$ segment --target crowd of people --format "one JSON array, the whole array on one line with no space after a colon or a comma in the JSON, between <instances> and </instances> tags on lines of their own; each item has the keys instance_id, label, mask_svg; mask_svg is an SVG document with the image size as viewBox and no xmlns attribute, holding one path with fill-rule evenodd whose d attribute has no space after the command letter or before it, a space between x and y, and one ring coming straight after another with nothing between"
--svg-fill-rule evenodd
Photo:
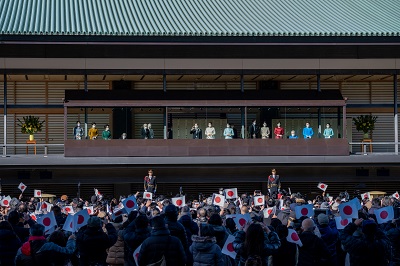
<instances>
[{"instance_id":1,"label":"crowd of people","mask_svg":"<svg viewBox=\"0 0 400 266\"><path fill-rule=\"evenodd\" d=\"M0 247L0 265L219 265L238 266L251 265L299 265L400 265L400 221L396 211L390 216L378 214L380 210L390 207L397 211L400 197L396 193L391 196L370 198L367 194L351 199L347 193L342 193L335 198L325 196L325 192L311 200L298 193L290 194L276 185L273 194L262 195L259 190L249 195L245 194L237 195L237 189L221 189L212 195L185 202L185 196L178 193L174 199L148 192L108 199L97 191L88 202L78 198L70 199L65 195L53 202L51 208L43 208L43 202L40 197L24 198L13 198L4 204L5 197L1 198ZM91 207L90 214L82 227L73 227L81 222L77 214ZM344 216L349 214L348 206L356 206L357 214L347 221ZM54 213L55 226L39 217ZM308 207L312 205L312 214L304 212ZM75 222L70 224L72 231L68 227L72 217L76 217ZM133 210L121 212L129 206Z\"/></svg>"}]
</instances>

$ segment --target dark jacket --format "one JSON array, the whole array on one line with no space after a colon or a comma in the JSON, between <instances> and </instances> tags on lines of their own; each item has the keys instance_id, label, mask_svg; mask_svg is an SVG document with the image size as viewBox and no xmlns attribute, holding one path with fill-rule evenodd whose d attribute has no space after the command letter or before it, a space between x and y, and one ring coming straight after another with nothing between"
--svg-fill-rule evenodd
<instances>
[{"instance_id":1,"label":"dark jacket","mask_svg":"<svg viewBox=\"0 0 400 266\"><path fill-rule=\"evenodd\" d=\"M321 236L321 238L325 243L331 255L331 257L336 257L337 255L336 251L338 239L339 238L338 234L338 230L334 226L333 228L328 225L319 225L318 228L320 232Z\"/></svg>"},{"instance_id":2,"label":"dark jacket","mask_svg":"<svg viewBox=\"0 0 400 266\"><path fill-rule=\"evenodd\" d=\"M389 240L386 236L381 230L377 229L374 238L370 239L363 235L359 237L352 236L357 229L357 227L353 222L345 227L339 235L341 241L345 251L349 252L350 258L350 263L352 266L365 265L370 265L379 266L388 265L388 261L390 260L391 245Z\"/></svg>"},{"instance_id":3,"label":"dark jacket","mask_svg":"<svg viewBox=\"0 0 400 266\"><path fill-rule=\"evenodd\" d=\"M331 256L329 251L326 245L322 239L314 234L313 232L306 231L298 235L302 243L302 247L299 247L299 251L298 266L316 266L323 265L331 261Z\"/></svg>"},{"instance_id":4,"label":"dark jacket","mask_svg":"<svg viewBox=\"0 0 400 266\"><path fill-rule=\"evenodd\" d=\"M192 219L189 215L183 215L179 220L179 222L183 225L185 229L189 248L192 244L192 235L198 235L199 229L198 225Z\"/></svg>"},{"instance_id":5,"label":"dark jacket","mask_svg":"<svg viewBox=\"0 0 400 266\"><path fill-rule=\"evenodd\" d=\"M222 259L222 255L220 247L216 243L215 237L202 237L194 235L192 238L193 243L190 247L190 251L193 255L193 266L223 266L224 264Z\"/></svg>"},{"instance_id":6,"label":"dark jacket","mask_svg":"<svg viewBox=\"0 0 400 266\"><path fill-rule=\"evenodd\" d=\"M30 232L29 233L29 228L25 228L23 223L19 223L17 224L12 224L14 231L17 235L21 241L21 242L25 242L29 238ZM33 226L35 223L36 222L31 219L29 219L28 222L29 226Z\"/></svg>"},{"instance_id":7,"label":"dark jacket","mask_svg":"<svg viewBox=\"0 0 400 266\"><path fill-rule=\"evenodd\" d=\"M46 242L46 239L43 237L30 237L28 242L24 243L17 253L15 260L17 266L63 266L75 249L75 239L69 239L65 247L58 246L57 244L50 242Z\"/></svg>"},{"instance_id":8,"label":"dark jacket","mask_svg":"<svg viewBox=\"0 0 400 266\"><path fill-rule=\"evenodd\" d=\"M392 248L392 262L393 266L399 266L400 264L400 228L396 227L398 228L393 228L389 229L386 233L387 236L391 242Z\"/></svg>"},{"instance_id":9,"label":"dark jacket","mask_svg":"<svg viewBox=\"0 0 400 266\"><path fill-rule=\"evenodd\" d=\"M125 265L136 266L135 262L132 255L135 250L142 244L142 242L150 236L150 230L149 228L141 229L143 228L136 229L135 228L134 220L125 230L123 238L124 238L125 247L124 250L124 255Z\"/></svg>"},{"instance_id":10,"label":"dark jacket","mask_svg":"<svg viewBox=\"0 0 400 266\"><path fill-rule=\"evenodd\" d=\"M20 240L14 231L5 229L0 229L0 265L14 265L14 261L18 250L22 244Z\"/></svg>"},{"instance_id":11,"label":"dark jacket","mask_svg":"<svg viewBox=\"0 0 400 266\"><path fill-rule=\"evenodd\" d=\"M171 236L174 236L178 238L181 242L184 249L184 250L188 250L189 246L188 245L188 241L185 228L184 228L182 224L175 220L168 218L168 216L165 217L165 222L168 226L168 230L170 231Z\"/></svg>"},{"instance_id":12,"label":"dark jacket","mask_svg":"<svg viewBox=\"0 0 400 266\"><path fill-rule=\"evenodd\" d=\"M77 236L77 245L80 257L80 265L83 266L89 265L91 263L97 263L101 265L106 265L107 254L106 250L112 246L116 243L118 237L117 232L113 225L109 223L106 226L107 234L103 232L102 227L83 227L78 231Z\"/></svg>"},{"instance_id":13,"label":"dark jacket","mask_svg":"<svg viewBox=\"0 0 400 266\"><path fill-rule=\"evenodd\" d=\"M275 254L272 255L273 265L274 266L295 266L297 261L297 244L293 243L287 241L286 238L282 238L281 240L280 238L281 244L281 245Z\"/></svg>"},{"instance_id":14,"label":"dark jacket","mask_svg":"<svg viewBox=\"0 0 400 266\"><path fill-rule=\"evenodd\" d=\"M254 255L259 255L262 259L263 266L269 265L267 260L269 256L277 252L277 251L281 244L278 236L275 232L272 232L268 233L264 233L264 245L263 254L256 254ZM244 245L246 234L244 231L238 231L236 234L235 239L233 243L234 248L236 252L239 257L239 265L245 265L245 262L248 257L244 249Z\"/></svg>"},{"instance_id":15,"label":"dark jacket","mask_svg":"<svg viewBox=\"0 0 400 266\"><path fill-rule=\"evenodd\" d=\"M181 266L185 265L186 256L181 242L178 238L171 235L168 229L164 228L165 229L156 229L151 232L151 236L145 240L142 244L139 255L138 260L140 266L146 265L160 261L164 255L168 266Z\"/></svg>"}]
</instances>

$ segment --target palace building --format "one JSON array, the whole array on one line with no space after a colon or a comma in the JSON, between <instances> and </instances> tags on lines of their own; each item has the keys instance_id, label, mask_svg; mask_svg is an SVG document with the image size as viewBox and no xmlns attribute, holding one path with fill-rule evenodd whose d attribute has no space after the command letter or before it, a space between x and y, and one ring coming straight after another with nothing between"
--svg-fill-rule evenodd
<instances>
[{"instance_id":1,"label":"palace building","mask_svg":"<svg viewBox=\"0 0 400 266\"><path fill-rule=\"evenodd\" d=\"M240 193L266 188L266 179L272 168L277 168L285 188L310 194L317 192L318 181L330 184L330 193L378 190L393 192L398 191L400 173L398 147L398 85L400 66L400 3L395 0L380 2L369 0L359 2L339 0L318 1L300 0L295 2L275 0L191 0L152 1L140 0L50 0L12 1L0 0L0 139L3 144L0 162L0 189L5 194L18 194L17 184L24 182L30 190L41 189L45 193L74 195L80 182L83 195L90 196L95 186L108 195L120 195L143 190L143 177L151 167L159 181L159 193L175 195L182 186L184 192L195 196L198 192L211 193L221 187L238 187ZM21 132L21 122L25 116L35 116L44 122L42 131L35 133L33 140ZM365 134L357 129L353 121L362 115L376 116L374 129ZM267 139L252 139L249 132L254 119L259 130L265 121L271 132ZM223 133L227 123L234 124L238 138L225 139ZM141 133L142 126L150 122L155 138L143 139ZM194 139L190 131L196 122L202 130L203 139ZM94 122L100 134L96 140L88 140L88 132ZM302 131L308 121L314 133L311 139L304 139ZM76 140L73 131L79 120L84 133L81 140ZM207 139L205 132L210 121L215 130L214 139ZM279 122L284 130L283 139L276 139L274 129ZM101 138L105 125L110 125L111 139L105 141ZM325 138L323 132L329 122L334 134L332 138ZM288 139L292 129L299 139ZM124 132L128 139L119 139Z\"/></svg>"}]
</instances>

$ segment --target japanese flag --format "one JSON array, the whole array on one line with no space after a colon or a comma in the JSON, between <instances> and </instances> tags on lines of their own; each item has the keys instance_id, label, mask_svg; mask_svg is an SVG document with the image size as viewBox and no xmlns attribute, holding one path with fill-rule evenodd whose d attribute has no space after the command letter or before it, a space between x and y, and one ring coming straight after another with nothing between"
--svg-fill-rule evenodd
<instances>
[{"instance_id":1,"label":"japanese flag","mask_svg":"<svg viewBox=\"0 0 400 266\"><path fill-rule=\"evenodd\" d=\"M171 199L173 204L174 205L178 207L182 207L186 204L185 200L185 196L181 196L183 197L176 197Z\"/></svg>"},{"instance_id":2,"label":"japanese flag","mask_svg":"<svg viewBox=\"0 0 400 266\"><path fill-rule=\"evenodd\" d=\"M47 210L46 208L47 212L50 212L53 207L53 204L48 203L47 206Z\"/></svg>"},{"instance_id":3,"label":"japanese flag","mask_svg":"<svg viewBox=\"0 0 400 266\"><path fill-rule=\"evenodd\" d=\"M36 190L35 188L34 193L34 197L42 197L42 193L41 190Z\"/></svg>"},{"instance_id":4,"label":"japanese flag","mask_svg":"<svg viewBox=\"0 0 400 266\"><path fill-rule=\"evenodd\" d=\"M214 194L213 199L213 205L217 205L218 206L223 207L225 202L225 197L222 195L218 194Z\"/></svg>"},{"instance_id":5,"label":"japanese flag","mask_svg":"<svg viewBox=\"0 0 400 266\"><path fill-rule=\"evenodd\" d=\"M327 191L326 190L328 186L327 184L323 183L320 182L317 187L323 191Z\"/></svg>"},{"instance_id":6,"label":"japanese flag","mask_svg":"<svg viewBox=\"0 0 400 266\"><path fill-rule=\"evenodd\" d=\"M304 205L296 206L295 209L296 219L298 219L304 216L310 217L314 215L313 205L311 204L306 204L308 205Z\"/></svg>"},{"instance_id":7,"label":"japanese flag","mask_svg":"<svg viewBox=\"0 0 400 266\"><path fill-rule=\"evenodd\" d=\"M263 210L264 216L264 218L268 218L273 215L274 215L276 211L276 207L274 206L275 207L270 207Z\"/></svg>"},{"instance_id":8,"label":"japanese flag","mask_svg":"<svg viewBox=\"0 0 400 266\"><path fill-rule=\"evenodd\" d=\"M84 209L86 209L89 215L94 215L94 207L92 206L84 206Z\"/></svg>"},{"instance_id":9,"label":"japanese flag","mask_svg":"<svg viewBox=\"0 0 400 266\"><path fill-rule=\"evenodd\" d=\"M264 205L265 201L265 196L263 195L259 196L255 196L254 199L254 206L259 206Z\"/></svg>"},{"instance_id":10,"label":"japanese flag","mask_svg":"<svg viewBox=\"0 0 400 266\"><path fill-rule=\"evenodd\" d=\"M234 220L238 229L242 229L246 224L248 222L251 220L250 215L249 213L245 214L237 214Z\"/></svg>"},{"instance_id":11,"label":"japanese flag","mask_svg":"<svg viewBox=\"0 0 400 266\"><path fill-rule=\"evenodd\" d=\"M279 200L279 206L280 210L284 210L285 208L284 204L284 200L280 199L282 200Z\"/></svg>"},{"instance_id":12,"label":"japanese flag","mask_svg":"<svg viewBox=\"0 0 400 266\"><path fill-rule=\"evenodd\" d=\"M342 217L338 216L335 217L336 227L338 229L344 229L348 224L352 222L352 220L353 219L349 218L342 219Z\"/></svg>"},{"instance_id":13,"label":"japanese flag","mask_svg":"<svg viewBox=\"0 0 400 266\"><path fill-rule=\"evenodd\" d=\"M94 188L94 192L96 196L100 195L101 194L98 189Z\"/></svg>"},{"instance_id":14,"label":"japanese flag","mask_svg":"<svg viewBox=\"0 0 400 266\"><path fill-rule=\"evenodd\" d=\"M39 218L37 218L37 223L41 224L45 226L45 231L46 231L57 225L53 211L49 213L43 215Z\"/></svg>"},{"instance_id":15,"label":"japanese flag","mask_svg":"<svg viewBox=\"0 0 400 266\"><path fill-rule=\"evenodd\" d=\"M375 209L374 211L374 215L375 213L378 224L380 224L385 223L393 220L394 218L394 213L393 206L388 206L379 209Z\"/></svg>"},{"instance_id":16,"label":"japanese flag","mask_svg":"<svg viewBox=\"0 0 400 266\"><path fill-rule=\"evenodd\" d=\"M0 200L0 205L6 207L8 207L10 203L11 199L11 198L12 197L8 196L3 198Z\"/></svg>"},{"instance_id":17,"label":"japanese flag","mask_svg":"<svg viewBox=\"0 0 400 266\"><path fill-rule=\"evenodd\" d=\"M70 214L72 215L68 215L65 222L63 226L63 230L65 231L74 232L77 230L75 228L74 215Z\"/></svg>"},{"instance_id":18,"label":"japanese flag","mask_svg":"<svg viewBox=\"0 0 400 266\"><path fill-rule=\"evenodd\" d=\"M33 213L31 214L30 215L31 219L35 221L36 223L37 219L37 218L35 214Z\"/></svg>"},{"instance_id":19,"label":"japanese flag","mask_svg":"<svg viewBox=\"0 0 400 266\"><path fill-rule=\"evenodd\" d=\"M21 191L23 193L27 187L26 185L21 182L18 187Z\"/></svg>"},{"instance_id":20,"label":"japanese flag","mask_svg":"<svg viewBox=\"0 0 400 266\"><path fill-rule=\"evenodd\" d=\"M399 199L400 197L399 193L396 191L392 196L397 199Z\"/></svg>"},{"instance_id":21,"label":"japanese flag","mask_svg":"<svg viewBox=\"0 0 400 266\"><path fill-rule=\"evenodd\" d=\"M115 220L115 218L116 218L121 215L128 212L127 211L124 207L123 207L119 209L115 208L113 213L112 214L112 219Z\"/></svg>"},{"instance_id":22,"label":"japanese flag","mask_svg":"<svg viewBox=\"0 0 400 266\"><path fill-rule=\"evenodd\" d=\"M339 212L342 219L351 218L358 218L358 205L355 201L351 200L353 201L345 202L341 203L338 207Z\"/></svg>"},{"instance_id":23,"label":"japanese flag","mask_svg":"<svg viewBox=\"0 0 400 266\"><path fill-rule=\"evenodd\" d=\"M287 241L293 243L298 244L301 248L303 244L302 243L297 233L294 229L288 229L289 233L288 231Z\"/></svg>"},{"instance_id":24,"label":"japanese flag","mask_svg":"<svg viewBox=\"0 0 400 266\"><path fill-rule=\"evenodd\" d=\"M141 247L141 244L140 246L136 248L136 249L133 253L133 257L136 264L134 265L139 265L139 264L138 260Z\"/></svg>"},{"instance_id":25,"label":"japanese flag","mask_svg":"<svg viewBox=\"0 0 400 266\"><path fill-rule=\"evenodd\" d=\"M371 197L369 192L365 192L367 193L361 194L361 198L362 200L367 199L371 200Z\"/></svg>"},{"instance_id":26,"label":"japanese flag","mask_svg":"<svg viewBox=\"0 0 400 266\"><path fill-rule=\"evenodd\" d=\"M235 237L233 235L229 235L223 247L222 252L222 253L227 255L235 259L237 254L234 249L233 244Z\"/></svg>"},{"instance_id":27,"label":"japanese flag","mask_svg":"<svg viewBox=\"0 0 400 266\"><path fill-rule=\"evenodd\" d=\"M106 211L108 214L112 214L111 209L109 204L108 203L106 207Z\"/></svg>"},{"instance_id":28,"label":"japanese flag","mask_svg":"<svg viewBox=\"0 0 400 266\"><path fill-rule=\"evenodd\" d=\"M74 218L74 223L75 229L76 231L80 229L82 227L86 225L90 217L88 212L87 209L85 209L83 210L78 212L73 216Z\"/></svg>"},{"instance_id":29,"label":"japanese flag","mask_svg":"<svg viewBox=\"0 0 400 266\"><path fill-rule=\"evenodd\" d=\"M70 214L74 214L74 212L73 207L69 205L70 206L65 206L63 209L64 213Z\"/></svg>"},{"instance_id":30,"label":"japanese flag","mask_svg":"<svg viewBox=\"0 0 400 266\"><path fill-rule=\"evenodd\" d=\"M143 194L143 198L146 199L148 199L152 200L152 193L148 192L144 192Z\"/></svg>"},{"instance_id":31,"label":"japanese flag","mask_svg":"<svg viewBox=\"0 0 400 266\"><path fill-rule=\"evenodd\" d=\"M124 208L126 209L127 213L129 213L134 210L137 210L138 208L137 202L136 201L136 197L132 196L130 197L129 197L123 201Z\"/></svg>"},{"instance_id":32,"label":"japanese flag","mask_svg":"<svg viewBox=\"0 0 400 266\"><path fill-rule=\"evenodd\" d=\"M40 203L40 207L39 210L47 210L48 206L49 203L45 201L44 201Z\"/></svg>"},{"instance_id":33,"label":"japanese flag","mask_svg":"<svg viewBox=\"0 0 400 266\"><path fill-rule=\"evenodd\" d=\"M237 188L232 188L230 189L225 189L225 195L226 199L234 199L238 198Z\"/></svg>"}]
</instances>

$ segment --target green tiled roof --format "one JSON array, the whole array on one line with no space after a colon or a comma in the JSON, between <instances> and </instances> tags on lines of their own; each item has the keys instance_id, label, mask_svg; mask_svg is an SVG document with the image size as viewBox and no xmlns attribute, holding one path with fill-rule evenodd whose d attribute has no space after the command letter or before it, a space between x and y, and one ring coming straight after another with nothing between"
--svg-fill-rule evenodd
<instances>
[{"instance_id":1,"label":"green tiled roof","mask_svg":"<svg viewBox=\"0 0 400 266\"><path fill-rule=\"evenodd\" d=\"M394 0L0 0L0 34L13 35L87 35L120 36L400 36L400 0Z\"/></svg>"}]
</instances>

